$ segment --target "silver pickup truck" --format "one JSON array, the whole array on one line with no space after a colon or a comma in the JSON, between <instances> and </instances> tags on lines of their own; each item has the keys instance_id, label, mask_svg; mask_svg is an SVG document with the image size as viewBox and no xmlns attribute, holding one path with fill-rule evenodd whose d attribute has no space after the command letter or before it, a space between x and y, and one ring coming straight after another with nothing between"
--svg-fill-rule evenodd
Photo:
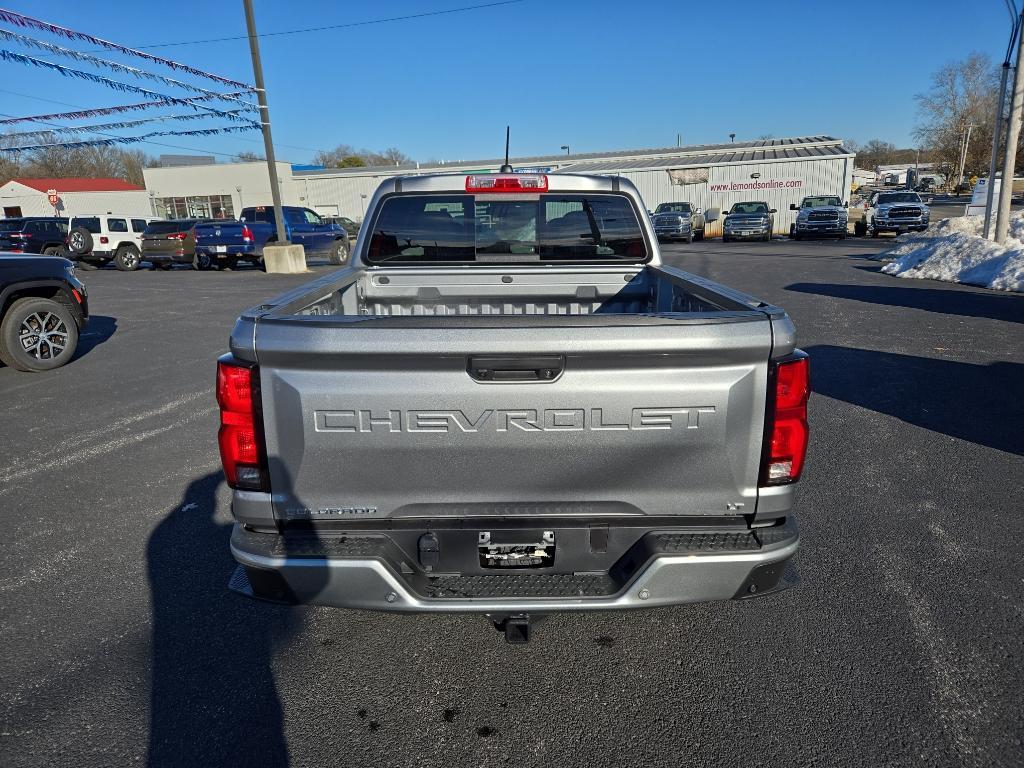
<instances>
[{"instance_id":1,"label":"silver pickup truck","mask_svg":"<svg viewBox=\"0 0 1024 768\"><path fill-rule=\"evenodd\" d=\"M230 548L239 565L230 582L234 590L268 600L401 612L469 612L487 614L511 641L528 638L529 616L557 611L626 609L765 595L789 584L783 568L797 550L798 532L791 511L807 445L808 359L795 346L794 326L782 309L662 263L654 231L636 188L627 179L570 175L488 174L402 177L384 181L372 199L349 266L247 311L238 319L217 371L221 454L236 522Z\"/></svg>"}]
</instances>

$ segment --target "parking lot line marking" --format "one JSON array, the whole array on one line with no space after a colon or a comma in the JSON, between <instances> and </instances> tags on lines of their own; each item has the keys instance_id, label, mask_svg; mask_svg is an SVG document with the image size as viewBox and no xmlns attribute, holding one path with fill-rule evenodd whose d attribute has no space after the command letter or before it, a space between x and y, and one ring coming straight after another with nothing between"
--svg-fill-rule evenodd
<instances>
[{"instance_id":1,"label":"parking lot line marking","mask_svg":"<svg viewBox=\"0 0 1024 768\"><path fill-rule=\"evenodd\" d=\"M82 436L63 439L58 449L47 453L35 454L30 458L24 458L10 463L4 468L5 472L0 475L0 482L4 482L11 476L17 473L19 469L29 464L36 465L40 458L46 459L50 456L59 455L65 455L68 449L77 447L93 441L98 437L106 435L129 426L135 423L167 413L188 404L201 397L209 397L209 393L203 392L189 394L169 402L158 408L120 418L103 427L90 430Z\"/></svg>"},{"instance_id":2,"label":"parking lot line marking","mask_svg":"<svg viewBox=\"0 0 1024 768\"><path fill-rule=\"evenodd\" d=\"M6 485L0 489L0 496L13 489L10 483L36 475L110 453L125 447L151 438L182 426L200 417L211 415L217 410L213 407L194 411L172 424L154 429L121 437L80 451L64 455L51 461L33 464L32 466L0 475L0 482Z\"/></svg>"}]
</instances>

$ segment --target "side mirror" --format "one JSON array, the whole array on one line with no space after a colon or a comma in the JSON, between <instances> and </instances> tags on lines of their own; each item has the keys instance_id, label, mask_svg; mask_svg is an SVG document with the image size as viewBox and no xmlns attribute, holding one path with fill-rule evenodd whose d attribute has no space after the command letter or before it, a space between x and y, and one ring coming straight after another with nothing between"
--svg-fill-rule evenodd
<instances>
[{"instance_id":1,"label":"side mirror","mask_svg":"<svg viewBox=\"0 0 1024 768\"><path fill-rule=\"evenodd\" d=\"M791 211L795 211L799 210L799 206L795 204L791 203L789 207Z\"/></svg>"},{"instance_id":2,"label":"side mirror","mask_svg":"<svg viewBox=\"0 0 1024 768\"><path fill-rule=\"evenodd\" d=\"M699 215L703 213L703 208L699 207L698 207L694 210L695 215Z\"/></svg>"},{"instance_id":3,"label":"side mirror","mask_svg":"<svg viewBox=\"0 0 1024 768\"><path fill-rule=\"evenodd\" d=\"M848 201L844 201L842 205L843 205L843 208L849 208L849 203Z\"/></svg>"},{"instance_id":4,"label":"side mirror","mask_svg":"<svg viewBox=\"0 0 1024 768\"><path fill-rule=\"evenodd\" d=\"M770 209L768 213L775 214L777 213L777 209Z\"/></svg>"}]
</instances>

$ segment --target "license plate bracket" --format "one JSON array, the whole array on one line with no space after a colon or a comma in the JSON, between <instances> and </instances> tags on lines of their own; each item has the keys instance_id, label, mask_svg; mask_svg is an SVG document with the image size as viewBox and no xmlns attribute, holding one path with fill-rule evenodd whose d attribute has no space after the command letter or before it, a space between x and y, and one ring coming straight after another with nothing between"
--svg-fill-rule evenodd
<instances>
[{"instance_id":1,"label":"license plate bracket","mask_svg":"<svg viewBox=\"0 0 1024 768\"><path fill-rule=\"evenodd\" d=\"M553 565L555 553L555 535L553 531L483 531L478 533L478 548L480 567L499 570L549 567Z\"/></svg>"}]
</instances>

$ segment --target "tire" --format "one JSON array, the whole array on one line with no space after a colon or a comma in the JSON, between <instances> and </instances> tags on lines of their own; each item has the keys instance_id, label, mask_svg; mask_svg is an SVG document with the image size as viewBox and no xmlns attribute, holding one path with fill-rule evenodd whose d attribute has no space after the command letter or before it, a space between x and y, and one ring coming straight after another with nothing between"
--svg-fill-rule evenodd
<instances>
[{"instance_id":1,"label":"tire","mask_svg":"<svg viewBox=\"0 0 1024 768\"><path fill-rule=\"evenodd\" d=\"M209 270L213 265L212 259L208 253L203 253L195 252L192 264L194 270L201 271Z\"/></svg>"},{"instance_id":2,"label":"tire","mask_svg":"<svg viewBox=\"0 0 1024 768\"><path fill-rule=\"evenodd\" d=\"M801 235L794 232L793 231L790 235L790 239L795 241L799 241L803 238L802 237Z\"/></svg>"},{"instance_id":3,"label":"tire","mask_svg":"<svg viewBox=\"0 0 1024 768\"><path fill-rule=\"evenodd\" d=\"M862 221L857 221L854 226L854 232L855 236L860 237L866 237L866 224Z\"/></svg>"},{"instance_id":4,"label":"tire","mask_svg":"<svg viewBox=\"0 0 1024 768\"><path fill-rule=\"evenodd\" d=\"M68 235L68 247L70 252L75 255L79 256L90 253L93 249L93 237L91 232L84 227L76 227L71 229Z\"/></svg>"},{"instance_id":5,"label":"tire","mask_svg":"<svg viewBox=\"0 0 1024 768\"><path fill-rule=\"evenodd\" d=\"M872 227L870 231L871 233L871 237L874 238L878 238L880 234L877 228Z\"/></svg>"},{"instance_id":6,"label":"tire","mask_svg":"<svg viewBox=\"0 0 1024 768\"><path fill-rule=\"evenodd\" d=\"M696 239L699 241L703 241L705 238L705 232L703 228L696 232Z\"/></svg>"},{"instance_id":7,"label":"tire","mask_svg":"<svg viewBox=\"0 0 1024 768\"><path fill-rule=\"evenodd\" d=\"M764 242L769 242L772 238L772 232L771 234L770 232L765 234L762 238L763 243Z\"/></svg>"},{"instance_id":8,"label":"tire","mask_svg":"<svg viewBox=\"0 0 1024 768\"><path fill-rule=\"evenodd\" d=\"M689 244L692 244L694 240L694 235L692 231L688 234L686 242Z\"/></svg>"},{"instance_id":9,"label":"tire","mask_svg":"<svg viewBox=\"0 0 1024 768\"><path fill-rule=\"evenodd\" d=\"M731 241L731 238L727 235L723 234L722 241L723 243L727 243Z\"/></svg>"},{"instance_id":10,"label":"tire","mask_svg":"<svg viewBox=\"0 0 1024 768\"><path fill-rule=\"evenodd\" d=\"M57 301L36 297L25 297L12 303L0 324L0 360L16 370L36 372L50 370L66 364L74 355L78 340L78 327L69 310ZM43 334L38 333L42 328Z\"/></svg>"},{"instance_id":11,"label":"tire","mask_svg":"<svg viewBox=\"0 0 1024 768\"><path fill-rule=\"evenodd\" d=\"M347 263L349 258L349 248L346 240L337 240L330 253L329 260L332 265L342 265Z\"/></svg>"},{"instance_id":12,"label":"tire","mask_svg":"<svg viewBox=\"0 0 1024 768\"><path fill-rule=\"evenodd\" d=\"M141 255L138 249L132 245L126 245L118 248L114 255L113 262L116 268L121 271L137 271L141 263Z\"/></svg>"},{"instance_id":13,"label":"tire","mask_svg":"<svg viewBox=\"0 0 1024 768\"><path fill-rule=\"evenodd\" d=\"M63 249L59 246L48 246L42 250L42 255L49 256L60 256Z\"/></svg>"}]
</instances>

